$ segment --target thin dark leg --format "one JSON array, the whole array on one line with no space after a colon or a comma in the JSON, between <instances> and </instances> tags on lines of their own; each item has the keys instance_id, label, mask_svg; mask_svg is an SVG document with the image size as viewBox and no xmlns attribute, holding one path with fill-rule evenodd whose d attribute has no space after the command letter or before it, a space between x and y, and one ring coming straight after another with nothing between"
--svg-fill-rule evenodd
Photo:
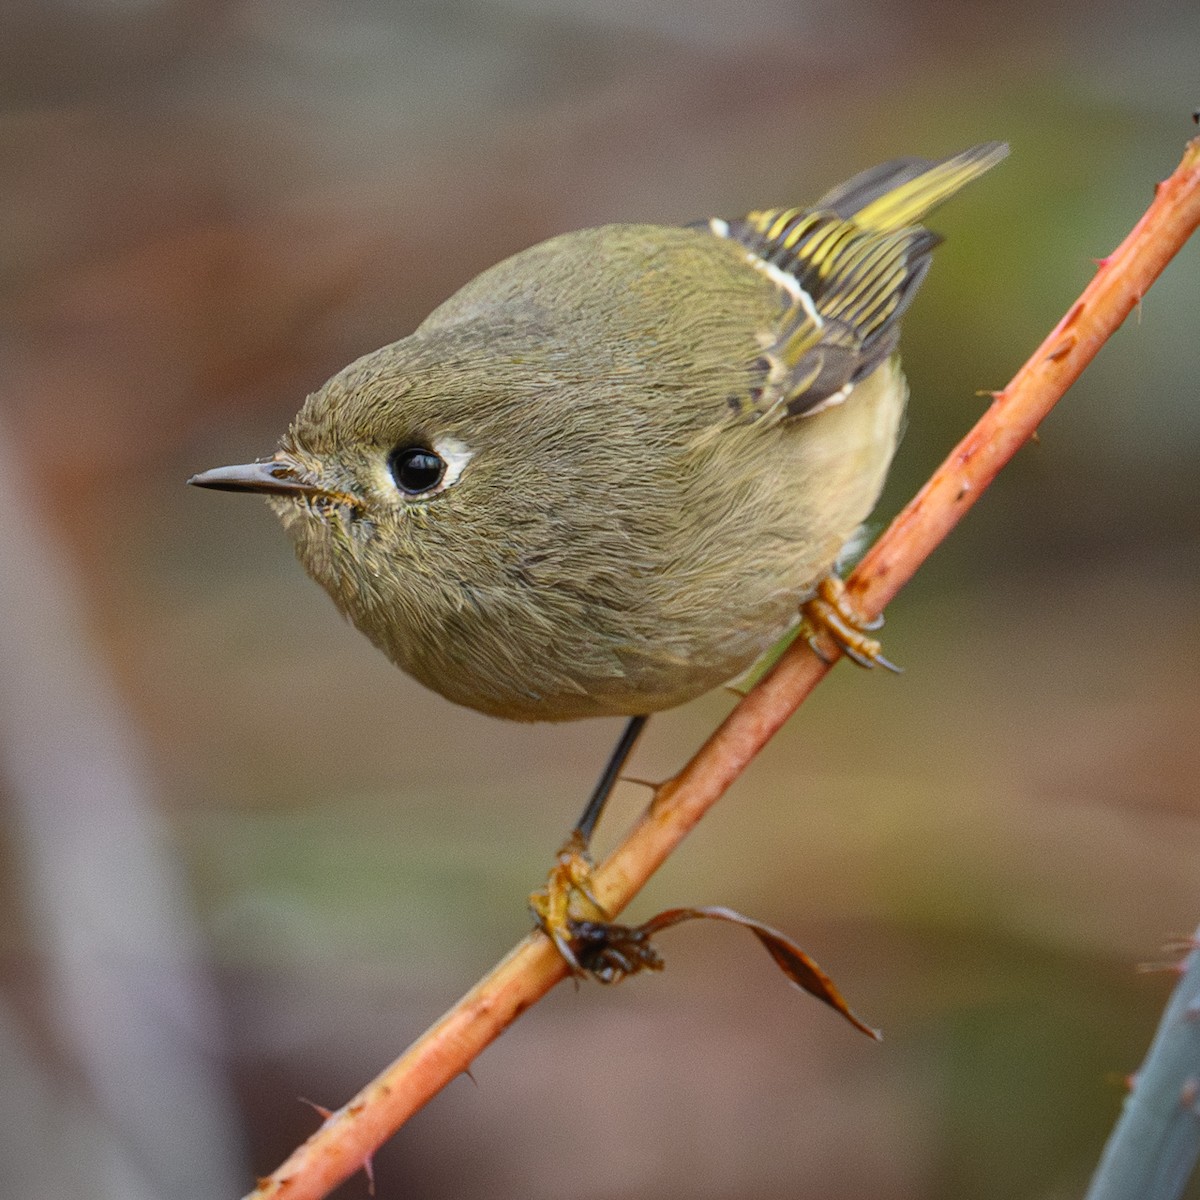
<instances>
[{"instance_id":1,"label":"thin dark leg","mask_svg":"<svg viewBox=\"0 0 1200 1200\"><path fill-rule=\"evenodd\" d=\"M608 799L649 718L648 716L635 716L628 721L589 800L573 831L575 837L581 839L584 849L589 845L596 826Z\"/></svg>"}]
</instances>

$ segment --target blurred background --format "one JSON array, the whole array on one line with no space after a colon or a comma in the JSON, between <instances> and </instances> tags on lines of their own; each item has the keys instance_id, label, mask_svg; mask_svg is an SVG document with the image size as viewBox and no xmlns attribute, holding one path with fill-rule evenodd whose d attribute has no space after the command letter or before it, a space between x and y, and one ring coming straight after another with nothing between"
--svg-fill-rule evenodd
<instances>
[{"instance_id":1,"label":"blurred background","mask_svg":"<svg viewBox=\"0 0 1200 1200\"><path fill-rule=\"evenodd\" d=\"M260 502L185 488L191 472L268 453L305 394L350 359L408 332L453 289L501 257L557 232L615 220L676 222L810 200L857 170L898 154L944 155L989 137L1009 139L1013 157L935 217L947 240L906 323L904 351L914 402L878 525L895 512L1073 300L1179 159L1200 94L1200 10L1193 2L976 5L805 0L292 0L16 0L3 6L0 48L0 952L0 1192L12 1200L60 1195L208 1200L239 1195L317 1125L310 1102L336 1107L414 1038L528 928L524 906L610 750L616 722L518 728L449 706L388 666L303 576L276 521ZM839 667L635 903L635 920L673 904L727 903L786 930L819 959L887 1041L877 1047L785 984L750 937L723 926L689 926L663 936L668 972L611 989L559 987L377 1156L378 1195L438 1198L1054 1198L1080 1195L1167 994L1170 977L1135 971L1200 920L1200 626L1197 622L1200 246L1189 246L1040 433L889 611L886 652L908 669L899 679ZM717 694L653 721L631 772L656 779L675 770L733 703ZM600 835L606 846L645 803L645 791L623 786Z\"/></svg>"}]
</instances>

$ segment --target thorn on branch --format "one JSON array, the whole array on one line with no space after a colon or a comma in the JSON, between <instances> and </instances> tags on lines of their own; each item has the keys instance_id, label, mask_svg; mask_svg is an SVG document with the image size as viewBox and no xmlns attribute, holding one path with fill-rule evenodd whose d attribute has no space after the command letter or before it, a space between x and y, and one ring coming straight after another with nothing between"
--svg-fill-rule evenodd
<instances>
[{"instance_id":1,"label":"thorn on branch","mask_svg":"<svg viewBox=\"0 0 1200 1200\"><path fill-rule=\"evenodd\" d=\"M1190 935L1182 937L1176 937L1163 943L1161 949L1165 953L1185 955L1196 949L1200 949L1200 941Z\"/></svg>"},{"instance_id":2,"label":"thorn on branch","mask_svg":"<svg viewBox=\"0 0 1200 1200\"><path fill-rule=\"evenodd\" d=\"M1060 323L1060 327L1065 330L1071 326L1079 317L1085 309L1085 302L1081 299L1074 304Z\"/></svg>"},{"instance_id":3,"label":"thorn on branch","mask_svg":"<svg viewBox=\"0 0 1200 1200\"><path fill-rule=\"evenodd\" d=\"M1050 362L1051 361L1056 362L1060 361L1068 355L1074 348L1078 340L1074 334L1069 335L1061 342L1048 352L1044 361Z\"/></svg>"},{"instance_id":4,"label":"thorn on branch","mask_svg":"<svg viewBox=\"0 0 1200 1200\"><path fill-rule=\"evenodd\" d=\"M621 782L649 789L653 793L657 793L663 785L663 781L656 781L650 780L640 777L621 775Z\"/></svg>"},{"instance_id":5,"label":"thorn on branch","mask_svg":"<svg viewBox=\"0 0 1200 1200\"><path fill-rule=\"evenodd\" d=\"M1182 976L1187 966L1183 960L1176 962L1150 962L1138 964L1135 969L1138 974L1168 974L1178 976Z\"/></svg>"}]
</instances>

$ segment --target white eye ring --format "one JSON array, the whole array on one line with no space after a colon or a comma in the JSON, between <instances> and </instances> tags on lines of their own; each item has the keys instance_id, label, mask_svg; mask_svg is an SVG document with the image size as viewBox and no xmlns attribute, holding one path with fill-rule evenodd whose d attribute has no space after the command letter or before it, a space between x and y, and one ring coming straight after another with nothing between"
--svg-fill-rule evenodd
<instances>
[{"instance_id":1,"label":"white eye ring","mask_svg":"<svg viewBox=\"0 0 1200 1200\"><path fill-rule=\"evenodd\" d=\"M442 437L399 447L388 456L384 469L389 487L396 490L406 503L420 503L434 498L455 484L475 452L464 443L453 437Z\"/></svg>"},{"instance_id":2,"label":"white eye ring","mask_svg":"<svg viewBox=\"0 0 1200 1200\"><path fill-rule=\"evenodd\" d=\"M432 440L431 448L446 464L445 472L436 490L429 494L436 494L449 488L458 480L466 466L474 455L474 450L458 439L450 436Z\"/></svg>"}]
</instances>

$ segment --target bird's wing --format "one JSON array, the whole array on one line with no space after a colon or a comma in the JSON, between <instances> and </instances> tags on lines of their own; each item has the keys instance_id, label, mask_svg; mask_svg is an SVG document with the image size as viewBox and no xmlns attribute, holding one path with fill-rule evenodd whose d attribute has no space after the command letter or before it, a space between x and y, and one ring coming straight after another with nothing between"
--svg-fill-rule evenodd
<instances>
[{"instance_id":1,"label":"bird's wing","mask_svg":"<svg viewBox=\"0 0 1200 1200\"><path fill-rule=\"evenodd\" d=\"M929 267L930 253L941 238L916 224L932 209L1004 157L1008 147L989 142L941 162L907 158L878 166L837 187L811 209L778 209L755 212L736 222L712 220L707 228L746 247L749 264L767 275L779 289L782 308L758 363L760 382L745 399L747 417L778 419L810 415L845 399L855 385L893 352L899 339L899 322Z\"/></svg>"}]
</instances>

